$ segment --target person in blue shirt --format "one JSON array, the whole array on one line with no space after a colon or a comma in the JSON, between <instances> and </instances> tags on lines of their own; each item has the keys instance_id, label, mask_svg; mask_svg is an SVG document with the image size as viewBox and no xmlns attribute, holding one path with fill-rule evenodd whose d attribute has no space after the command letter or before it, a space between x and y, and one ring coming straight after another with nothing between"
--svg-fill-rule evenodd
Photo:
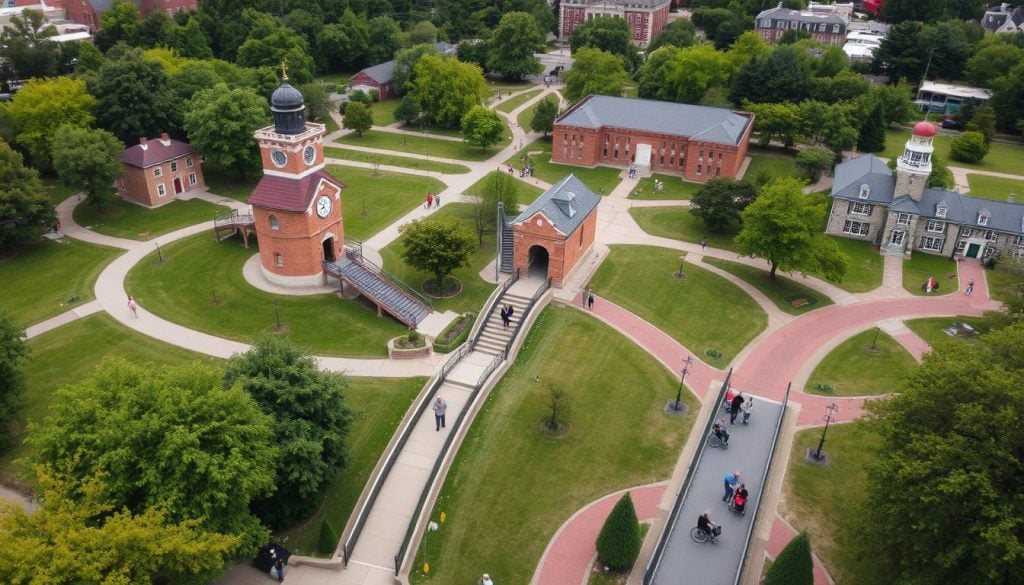
<instances>
[{"instance_id":1,"label":"person in blue shirt","mask_svg":"<svg viewBox=\"0 0 1024 585\"><path fill-rule=\"evenodd\" d=\"M740 471L736 471L732 474L725 476L724 481L725 494L722 499L723 502L728 502L732 495L735 488L740 482L741 475Z\"/></svg>"}]
</instances>

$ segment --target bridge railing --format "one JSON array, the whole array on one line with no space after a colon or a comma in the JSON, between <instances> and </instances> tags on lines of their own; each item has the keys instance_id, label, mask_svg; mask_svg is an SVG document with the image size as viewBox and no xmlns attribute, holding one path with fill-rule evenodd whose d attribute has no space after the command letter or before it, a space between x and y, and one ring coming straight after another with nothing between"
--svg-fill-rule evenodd
<instances>
[{"instance_id":1,"label":"bridge railing","mask_svg":"<svg viewBox=\"0 0 1024 585\"><path fill-rule=\"evenodd\" d=\"M712 405L712 411L698 438L698 445L689 465L680 489L677 493L663 530L659 537L650 560L645 570L642 581L643 585L650 585L665 552L666 547L672 533L676 528L682 506L690 489L695 472L705 451L707 444L706 440L716 419L716 414L721 405L730 386L733 371L731 367Z\"/></svg>"},{"instance_id":2,"label":"bridge railing","mask_svg":"<svg viewBox=\"0 0 1024 585\"><path fill-rule=\"evenodd\" d=\"M345 253L348 258L366 267L379 274L388 281L406 293L432 310L433 309L431 300L427 297L419 292L413 287L387 271L364 256L362 252L362 243L358 241L353 241L352 243L346 242Z\"/></svg>"},{"instance_id":3,"label":"bridge railing","mask_svg":"<svg viewBox=\"0 0 1024 585\"><path fill-rule=\"evenodd\" d=\"M478 341L486 324L496 309L498 301L513 284L518 281L520 274L517 269L511 277L502 282L501 285L494 290L489 297L472 328L469 337L470 345L474 347Z\"/></svg>"}]
</instances>

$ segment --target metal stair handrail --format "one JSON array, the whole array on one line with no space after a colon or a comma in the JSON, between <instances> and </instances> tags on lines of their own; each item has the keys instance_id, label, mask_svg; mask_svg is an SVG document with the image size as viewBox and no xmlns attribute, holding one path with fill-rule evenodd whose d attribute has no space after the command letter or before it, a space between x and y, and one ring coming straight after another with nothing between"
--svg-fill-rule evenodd
<instances>
[{"instance_id":1,"label":"metal stair handrail","mask_svg":"<svg viewBox=\"0 0 1024 585\"><path fill-rule=\"evenodd\" d=\"M236 209L231 209L231 210L217 214L214 219L215 228L225 225L248 224L255 223L252 214L242 214Z\"/></svg>"},{"instance_id":2,"label":"metal stair handrail","mask_svg":"<svg viewBox=\"0 0 1024 585\"><path fill-rule=\"evenodd\" d=\"M511 277L507 279L498 287L493 291L484 306L472 328L468 338L471 346L475 347L491 315L493 314L499 300L512 285L519 280L520 273L517 269Z\"/></svg>"},{"instance_id":3,"label":"metal stair handrail","mask_svg":"<svg viewBox=\"0 0 1024 585\"><path fill-rule=\"evenodd\" d=\"M513 331L511 336L506 344L505 351L505 355L509 354L521 327L530 313L532 309L538 301L550 288L553 280L549 277L541 287L534 293L529 302L523 310L522 314Z\"/></svg>"},{"instance_id":4,"label":"metal stair handrail","mask_svg":"<svg viewBox=\"0 0 1024 585\"><path fill-rule=\"evenodd\" d=\"M432 302L425 296L416 291L415 288L395 276L362 255L361 246L359 247L358 252L346 245L345 253L348 258L354 262L361 265L365 268L380 275L386 280L390 282L402 290L402 292L413 296L416 301L420 302L433 311Z\"/></svg>"}]
</instances>

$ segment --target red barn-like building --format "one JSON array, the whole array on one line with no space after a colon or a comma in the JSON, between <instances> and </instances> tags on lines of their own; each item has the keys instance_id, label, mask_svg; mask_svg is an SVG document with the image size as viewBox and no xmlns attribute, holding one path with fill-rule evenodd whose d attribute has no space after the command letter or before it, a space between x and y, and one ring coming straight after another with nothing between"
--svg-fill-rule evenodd
<instances>
[{"instance_id":1,"label":"red barn-like building","mask_svg":"<svg viewBox=\"0 0 1024 585\"><path fill-rule=\"evenodd\" d=\"M95 31L101 27L101 16L113 6L115 0L58 0L65 9L67 19L73 22L86 25ZM151 13L161 11L171 16L180 11L194 10L198 9L198 0L126 0L138 6L141 17L145 17Z\"/></svg>"},{"instance_id":2,"label":"red barn-like building","mask_svg":"<svg viewBox=\"0 0 1024 585\"><path fill-rule=\"evenodd\" d=\"M597 17L610 16L622 18L627 22L632 32L632 41L642 47L647 46L660 33L667 23L671 0L562 0L559 9L560 39L565 42L569 41L576 27L585 22Z\"/></svg>"},{"instance_id":3,"label":"red barn-like building","mask_svg":"<svg viewBox=\"0 0 1024 585\"><path fill-rule=\"evenodd\" d=\"M551 162L587 167L602 166L625 167L634 164L640 173L655 172L680 176L691 181L704 182L715 177L736 178L745 159L754 120L754 114L725 109L652 100L595 95L590 95L564 113L554 122Z\"/></svg>"}]
</instances>

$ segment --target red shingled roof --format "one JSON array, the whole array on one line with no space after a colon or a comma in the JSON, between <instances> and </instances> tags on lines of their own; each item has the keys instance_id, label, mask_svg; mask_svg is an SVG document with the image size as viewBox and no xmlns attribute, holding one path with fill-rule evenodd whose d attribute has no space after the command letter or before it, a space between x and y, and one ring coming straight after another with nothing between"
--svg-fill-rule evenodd
<instances>
[{"instance_id":1,"label":"red shingled roof","mask_svg":"<svg viewBox=\"0 0 1024 585\"><path fill-rule=\"evenodd\" d=\"M140 144L124 149L121 153L121 159L124 163L141 168L151 167L193 153L193 149L186 143L169 138L165 132L160 139L141 139Z\"/></svg>"},{"instance_id":2,"label":"red shingled roof","mask_svg":"<svg viewBox=\"0 0 1024 585\"><path fill-rule=\"evenodd\" d=\"M347 187L326 171L320 170L299 179L278 177L264 174L249 198L249 203L254 206L271 209L296 212L305 211L309 206L321 179L325 180L343 189Z\"/></svg>"}]
</instances>

